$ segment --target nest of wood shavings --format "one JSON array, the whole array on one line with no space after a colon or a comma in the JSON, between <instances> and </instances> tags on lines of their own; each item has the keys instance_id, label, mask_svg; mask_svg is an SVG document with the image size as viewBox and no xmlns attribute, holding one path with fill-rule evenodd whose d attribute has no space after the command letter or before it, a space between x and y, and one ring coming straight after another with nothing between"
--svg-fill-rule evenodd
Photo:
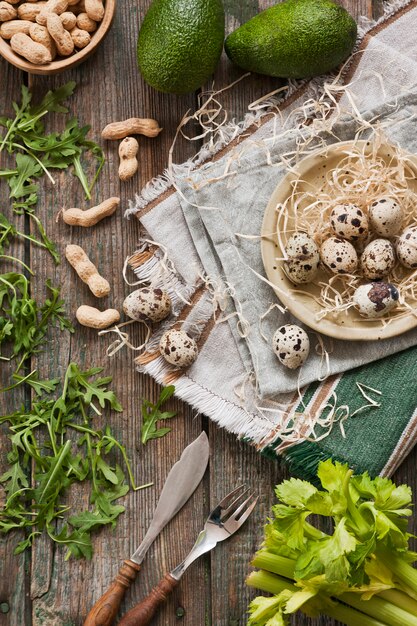
<instances>
[{"instance_id":1,"label":"nest of wood shavings","mask_svg":"<svg viewBox=\"0 0 417 626\"><path fill-rule=\"evenodd\" d=\"M276 210L278 214L277 227L278 242L282 255L277 261L285 261L285 245L290 236L297 231L305 232L314 239L319 248L324 241L335 234L331 228L330 213L337 204L356 204L368 217L368 208L381 197L391 197L403 207L404 219L399 235L390 239L394 246L399 236L406 228L417 225L417 160L413 161L409 154L386 141L381 130L376 129L372 138L366 142L358 140L341 152L341 157L336 166L325 170L321 182L317 185L300 178L292 182L292 193L283 204L278 204ZM321 307L316 316L317 321L326 317L339 318L353 307L352 297L358 286L371 282L361 275L360 267L352 274L334 274L321 263L321 270L315 280L292 291L294 295L303 294L311 298ZM357 321L365 324L383 326L412 313L417 315L417 270L406 269L398 261L391 273L382 280L396 285L400 295L398 305L383 318L364 318L357 315ZM372 231L365 241L353 242L359 257L367 244L374 239L382 237Z\"/></svg>"}]
</instances>

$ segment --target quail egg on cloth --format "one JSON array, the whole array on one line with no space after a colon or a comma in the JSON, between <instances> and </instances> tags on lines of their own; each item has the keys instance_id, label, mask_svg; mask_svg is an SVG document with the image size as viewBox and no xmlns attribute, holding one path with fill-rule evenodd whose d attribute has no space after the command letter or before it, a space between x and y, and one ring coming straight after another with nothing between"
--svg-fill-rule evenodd
<instances>
[{"instance_id":1,"label":"quail egg on cloth","mask_svg":"<svg viewBox=\"0 0 417 626\"><path fill-rule=\"evenodd\" d=\"M396 248L398 259L403 266L412 269L417 268L417 226L412 226L414 227L407 228L401 235L397 241Z\"/></svg>"},{"instance_id":2,"label":"quail egg on cloth","mask_svg":"<svg viewBox=\"0 0 417 626\"><path fill-rule=\"evenodd\" d=\"M377 234L383 237L392 237L398 234L401 230L404 217L404 213L401 205L392 198L388 197L382 197L372 203L368 210L370 223L372 230Z\"/></svg>"},{"instance_id":3,"label":"quail egg on cloth","mask_svg":"<svg viewBox=\"0 0 417 626\"><path fill-rule=\"evenodd\" d=\"M281 363L286 367L290 369L297 369L305 362L308 356L310 348L310 343L307 333L300 327L294 324L288 324L278 328L273 337L272 342L274 351Z\"/></svg>"},{"instance_id":4,"label":"quail egg on cloth","mask_svg":"<svg viewBox=\"0 0 417 626\"><path fill-rule=\"evenodd\" d=\"M379 238L370 242L365 248L361 256L360 262L363 275L366 279L373 280L380 279L388 275L394 267L396 262L395 250L391 242L386 239Z\"/></svg>"},{"instance_id":5,"label":"quail egg on cloth","mask_svg":"<svg viewBox=\"0 0 417 626\"><path fill-rule=\"evenodd\" d=\"M285 255L286 259L283 265L284 272L291 281L296 284L303 284L311 282L317 273L320 259L318 247L315 242L310 236L303 232L297 232L290 237L285 248Z\"/></svg>"},{"instance_id":6,"label":"quail egg on cloth","mask_svg":"<svg viewBox=\"0 0 417 626\"><path fill-rule=\"evenodd\" d=\"M137 321L154 322L158 322L168 317L171 311L171 300L167 292L157 288L151 288L145 287L134 291L127 296L123 303L123 310L128 317Z\"/></svg>"},{"instance_id":7,"label":"quail egg on cloth","mask_svg":"<svg viewBox=\"0 0 417 626\"><path fill-rule=\"evenodd\" d=\"M360 314L367 318L377 318L381 317L392 310L397 305L399 298L399 293L396 287L390 283L386 283L382 282L372 282L358 287L353 296L353 301Z\"/></svg>"},{"instance_id":8,"label":"quail egg on cloth","mask_svg":"<svg viewBox=\"0 0 417 626\"><path fill-rule=\"evenodd\" d=\"M344 238L350 241L356 241L366 239L369 231L368 223L368 219L364 212L355 204L338 204L331 210L330 219L332 229L336 235Z\"/></svg>"},{"instance_id":9,"label":"quail egg on cloth","mask_svg":"<svg viewBox=\"0 0 417 626\"><path fill-rule=\"evenodd\" d=\"M335 274L351 274L356 270L358 263L358 258L356 250L351 243L338 237L330 237L323 242L320 249L320 257L324 264Z\"/></svg>"},{"instance_id":10,"label":"quail egg on cloth","mask_svg":"<svg viewBox=\"0 0 417 626\"><path fill-rule=\"evenodd\" d=\"M196 359L198 354L198 350L196 342L183 330L170 329L163 334L160 340L159 346L159 350L164 359L169 363L175 365L179 368L189 367Z\"/></svg>"}]
</instances>

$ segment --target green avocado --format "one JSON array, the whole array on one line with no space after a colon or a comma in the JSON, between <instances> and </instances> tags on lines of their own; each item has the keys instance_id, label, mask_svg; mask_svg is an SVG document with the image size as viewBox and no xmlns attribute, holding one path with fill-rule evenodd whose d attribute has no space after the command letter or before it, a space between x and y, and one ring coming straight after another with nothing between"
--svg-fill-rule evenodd
<instances>
[{"instance_id":1,"label":"green avocado","mask_svg":"<svg viewBox=\"0 0 417 626\"><path fill-rule=\"evenodd\" d=\"M139 35L137 52L139 68L146 82L156 89L163 92L182 94L194 91L203 85L213 73L219 60L223 48L225 21L224 10L221 0L154 0L145 16Z\"/></svg>"},{"instance_id":2,"label":"green avocado","mask_svg":"<svg viewBox=\"0 0 417 626\"><path fill-rule=\"evenodd\" d=\"M341 64L351 53L355 44L357 32L357 25L349 13L342 7L330 0L287 0L260 13L231 33L227 38L225 44L226 53L235 64L246 70L271 76L289 78L308 78L328 72Z\"/></svg>"}]
</instances>

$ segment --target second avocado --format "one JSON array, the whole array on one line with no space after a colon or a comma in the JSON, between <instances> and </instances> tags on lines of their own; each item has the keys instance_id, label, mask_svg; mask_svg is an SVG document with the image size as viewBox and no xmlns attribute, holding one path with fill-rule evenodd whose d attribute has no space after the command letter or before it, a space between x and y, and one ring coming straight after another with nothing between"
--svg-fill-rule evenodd
<instances>
[{"instance_id":1,"label":"second avocado","mask_svg":"<svg viewBox=\"0 0 417 626\"><path fill-rule=\"evenodd\" d=\"M354 20L346 10L331 0L287 0L260 13L231 33L227 38L225 44L226 53L235 64L246 70L272 76L288 78L308 78L328 72L340 65L351 53L356 41L357 26Z\"/></svg>"}]
</instances>

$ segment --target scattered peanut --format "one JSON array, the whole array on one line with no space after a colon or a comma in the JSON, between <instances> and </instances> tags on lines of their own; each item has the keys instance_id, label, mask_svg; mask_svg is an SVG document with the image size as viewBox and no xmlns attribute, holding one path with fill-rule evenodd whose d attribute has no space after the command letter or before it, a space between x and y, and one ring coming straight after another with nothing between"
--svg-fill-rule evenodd
<instances>
[{"instance_id":1,"label":"scattered peanut","mask_svg":"<svg viewBox=\"0 0 417 626\"><path fill-rule=\"evenodd\" d=\"M120 143L119 150L120 163L119 168L119 176L120 180L125 181L129 180L137 172L138 166L138 162L136 156L138 152L139 145L136 139L132 137L127 137Z\"/></svg>"},{"instance_id":2,"label":"scattered peanut","mask_svg":"<svg viewBox=\"0 0 417 626\"><path fill-rule=\"evenodd\" d=\"M120 320L120 315L118 311L114 309L108 309L104 311L101 311L93 307L86 305L81 305L76 312L76 317L79 323L84 326L97 329L104 329L116 323Z\"/></svg>"},{"instance_id":3,"label":"scattered peanut","mask_svg":"<svg viewBox=\"0 0 417 626\"><path fill-rule=\"evenodd\" d=\"M47 23L47 18L49 14L53 13L57 15L60 15L67 10L68 6L68 0L48 0L46 4L39 13L36 18L36 21L40 24L45 26Z\"/></svg>"},{"instance_id":4,"label":"scattered peanut","mask_svg":"<svg viewBox=\"0 0 417 626\"><path fill-rule=\"evenodd\" d=\"M32 22L25 20L12 20L2 23L0 26L0 35L3 39L10 40L15 34L20 33L28 34L29 33Z\"/></svg>"},{"instance_id":5,"label":"scattered peanut","mask_svg":"<svg viewBox=\"0 0 417 626\"><path fill-rule=\"evenodd\" d=\"M66 30L70 31L74 28L75 28L77 22L77 18L75 14L71 12L67 11L60 15L60 18L63 25Z\"/></svg>"},{"instance_id":6,"label":"scattered peanut","mask_svg":"<svg viewBox=\"0 0 417 626\"><path fill-rule=\"evenodd\" d=\"M84 0L85 4L85 10L88 15L92 20L96 21L100 21L103 19L105 11L102 0Z\"/></svg>"},{"instance_id":7,"label":"scattered peanut","mask_svg":"<svg viewBox=\"0 0 417 626\"><path fill-rule=\"evenodd\" d=\"M13 4L18 4L20 0L7 0L9 4L15 5ZM33 0L35 1L37 0Z\"/></svg>"},{"instance_id":8,"label":"scattered peanut","mask_svg":"<svg viewBox=\"0 0 417 626\"><path fill-rule=\"evenodd\" d=\"M62 213L63 215L63 220L66 224L85 227L94 226L103 219L113 214L120 204L120 198L116 197L112 197L104 201L100 204L87 210L82 210L78 208L63 209Z\"/></svg>"},{"instance_id":9,"label":"scattered peanut","mask_svg":"<svg viewBox=\"0 0 417 626\"><path fill-rule=\"evenodd\" d=\"M49 33L55 42L58 52L62 56L69 56L74 51L74 43L70 34L64 27L59 16L54 13L49 13L47 17L47 28Z\"/></svg>"},{"instance_id":10,"label":"scattered peanut","mask_svg":"<svg viewBox=\"0 0 417 626\"><path fill-rule=\"evenodd\" d=\"M78 27L79 28L86 31L90 33L95 31L97 27L97 23L89 17L87 13L83 12L78 15L76 19L76 23Z\"/></svg>"},{"instance_id":11,"label":"scattered peanut","mask_svg":"<svg viewBox=\"0 0 417 626\"><path fill-rule=\"evenodd\" d=\"M44 45L34 42L27 34L21 33L17 33L11 37L10 43L12 50L32 63L40 65L44 65L52 61L52 57L50 52Z\"/></svg>"},{"instance_id":12,"label":"scattered peanut","mask_svg":"<svg viewBox=\"0 0 417 626\"><path fill-rule=\"evenodd\" d=\"M15 8L8 2L4 1L0 1L0 21L3 22L14 20L17 16L17 12Z\"/></svg>"},{"instance_id":13,"label":"scattered peanut","mask_svg":"<svg viewBox=\"0 0 417 626\"><path fill-rule=\"evenodd\" d=\"M106 279L99 274L96 267L90 260L82 248L77 245L71 244L66 246L65 254L68 261L76 271L81 280L87 284L94 295L99 298L106 296L110 293L110 285Z\"/></svg>"},{"instance_id":14,"label":"scattered peanut","mask_svg":"<svg viewBox=\"0 0 417 626\"><path fill-rule=\"evenodd\" d=\"M90 34L86 31L82 30L78 28L75 28L69 31L75 46L80 49L84 48L91 42L91 38Z\"/></svg>"},{"instance_id":15,"label":"scattered peanut","mask_svg":"<svg viewBox=\"0 0 417 626\"><path fill-rule=\"evenodd\" d=\"M18 7L17 11L19 19L24 20L28 20L34 22L36 21L36 18L42 9L43 8L42 4L33 3L29 2L25 2Z\"/></svg>"},{"instance_id":16,"label":"scattered peanut","mask_svg":"<svg viewBox=\"0 0 417 626\"><path fill-rule=\"evenodd\" d=\"M122 139L131 135L142 134L148 137L156 137L162 130L156 120L152 119L135 118L131 118L124 121L110 123L102 130L102 138L112 140Z\"/></svg>"}]
</instances>

